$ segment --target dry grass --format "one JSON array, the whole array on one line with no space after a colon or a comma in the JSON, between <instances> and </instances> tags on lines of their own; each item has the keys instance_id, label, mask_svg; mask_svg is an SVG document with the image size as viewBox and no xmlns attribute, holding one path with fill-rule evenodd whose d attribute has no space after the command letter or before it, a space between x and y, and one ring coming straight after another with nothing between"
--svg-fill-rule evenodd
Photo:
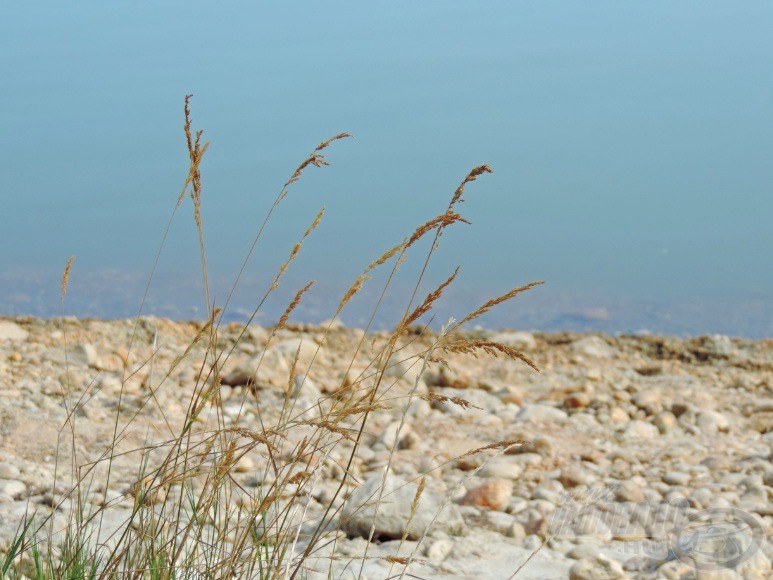
<instances>
[{"instance_id":1,"label":"dry grass","mask_svg":"<svg viewBox=\"0 0 773 580\"><path fill-rule=\"evenodd\" d=\"M0 560L0 576L43 578L302 578L310 567L333 569L342 501L357 483L352 467L365 442L366 428L373 413L400 405L402 409L396 440L408 420L408 406L417 397L422 374L432 361L442 361L441 353L502 355L536 367L524 354L496 342L458 339L460 327L535 285L521 286L491 301L434 335L421 337L430 343L413 356L403 356L404 340L418 321L426 318L458 275L458 268L416 307L414 302L440 237L449 226L469 222L453 210L463 201L466 185L492 170L485 164L475 168L461 181L444 213L423 223L401 242L370 263L343 296L334 315L340 315L374 272L395 258L361 339L350 354L349 370L337 391L309 406L300 400L300 388L317 355L306 368L299 368L300 346L287 377L285 397L278 415L269 413L257 395L258 385L248 384L241 405L257 413L259 424L227 424L221 398L222 370L246 332L246 325L234 343L221 340L218 332L234 291L274 209L288 197L289 189L308 168L328 165L322 151L349 134L341 133L320 144L295 170L281 188L244 259L230 292L221 305L210 296L204 238L201 164L209 143L202 143L203 132L192 130L189 95L185 99L183 128L191 164L171 218L189 194L200 244L202 275L207 316L194 339L151 386L145 402L132 412L124 403L124 387L132 377L131 353L137 331L137 323L125 357L121 394L117 403L113 436L96 462L81 465L74 456L70 468L76 484L53 500L55 505L73 505L63 540L54 543L52 518L47 528L30 520L20 523L17 539ZM142 458L130 517L108 540L101 540L113 465L125 451L121 445L128 428L149 404L161 406L155 395L168 384L171 373L203 345L206 354L200 362L183 422L178 425L165 418L168 439L134 451ZM357 359L365 350L367 333L395 274L419 240L434 231L434 237L410 296L406 297L404 313L387 339L373 349L368 367L357 375L351 372ZM324 208L298 241L248 318L251 323L271 293L276 292L284 275L324 216ZM391 397L388 371L404 359L421 368L407 397ZM249 493L232 475L240 460L249 455L263 458L255 470L263 475L257 495ZM339 475L335 493L325 499L321 516L306 519L314 489L331 469ZM255 370L257 374L271 343L312 286L313 281L296 292L272 332ZM395 575L402 577L416 558L415 553L408 557L390 556L386 561L400 568ZM501 441L470 451L501 453L522 441ZM80 500L95 490L104 495L104 506L88 510ZM463 399L432 394L423 397L468 408L472 405ZM421 476L409 516L413 520L427 480ZM72 258L61 281L64 301ZM384 498L384 486L374 499L377 509ZM70 436L75 449L76 427L72 420ZM153 356L139 366L154 369ZM392 464L395 447L391 448L385 474ZM367 547L360 558L362 567L369 557ZM76 415L66 397L68 417ZM159 249L159 255L169 232L168 226ZM214 423L204 420L205 413L214 417ZM323 341L332 329L323 329Z\"/></svg>"}]
</instances>

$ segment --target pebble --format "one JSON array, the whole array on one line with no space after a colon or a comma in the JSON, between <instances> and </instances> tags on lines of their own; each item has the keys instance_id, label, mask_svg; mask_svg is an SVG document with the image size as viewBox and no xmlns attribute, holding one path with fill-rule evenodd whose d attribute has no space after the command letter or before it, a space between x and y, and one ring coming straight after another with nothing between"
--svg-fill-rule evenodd
<instances>
[{"instance_id":1,"label":"pebble","mask_svg":"<svg viewBox=\"0 0 773 580\"><path fill-rule=\"evenodd\" d=\"M544 404L525 404L515 418L519 421L525 422L546 423L563 420L568 417L567 413L560 409Z\"/></svg>"},{"instance_id":2,"label":"pebble","mask_svg":"<svg viewBox=\"0 0 773 580\"><path fill-rule=\"evenodd\" d=\"M614 489L615 499L620 502L627 502L636 503L645 501L645 496L641 487L635 482L631 480L627 480L618 485Z\"/></svg>"},{"instance_id":3,"label":"pebble","mask_svg":"<svg viewBox=\"0 0 773 580\"><path fill-rule=\"evenodd\" d=\"M593 557L581 559L570 568L569 573L569 580L621 580L626 578L627 576L621 565L617 562L608 558L601 553Z\"/></svg>"},{"instance_id":4,"label":"pebble","mask_svg":"<svg viewBox=\"0 0 773 580\"><path fill-rule=\"evenodd\" d=\"M554 448L554 444L551 438L547 435L539 434L528 440L522 445L513 447L506 452L507 455L516 455L520 456L518 459L522 465L536 465L542 462L542 457L548 457L552 456ZM528 455L532 457L523 457Z\"/></svg>"},{"instance_id":5,"label":"pebble","mask_svg":"<svg viewBox=\"0 0 773 580\"><path fill-rule=\"evenodd\" d=\"M255 388L266 384L278 387L286 386L290 371L290 364L284 356L275 348L269 347L265 352L241 362L229 373L222 378L223 385L234 386L244 386L249 384Z\"/></svg>"},{"instance_id":6,"label":"pebble","mask_svg":"<svg viewBox=\"0 0 773 580\"><path fill-rule=\"evenodd\" d=\"M624 439L652 439L657 437L659 433L658 429L654 424L639 420L634 420L629 423L624 433Z\"/></svg>"},{"instance_id":7,"label":"pebble","mask_svg":"<svg viewBox=\"0 0 773 580\"><path fill-rule=\"evenodd\" d=\"M305 373L309 366L316 357L324 357L324 349L319 346L311 337L305 336L298 337L284 340L277 343L271 348L284 357L288 364L292 365L297 355L298 357L298 368L300 372Z\"/></svg>"},{"instance_id":8,"label":"pebble","mask_svg":"<svg viewBox=\"0 0 773 580\"><path fill-rule=\"evenodd\" d=\"M763 483L764 485L769 487L773 487L773 467L768 467L765 471L763 477Z\"/></svg>"},{"instance_id":9,"label":"pebble","mask_svg":"<svg viewBox=\"0 0 773 580\"><path fill-rule=\"evenodd\" d=\"M690 474L682 472L672 471L663 475L662 480L667 484L673 486L688 486L692 478L691 478Z\"/></svg>"},{"instance_id":10,"label":"pebble","mask_svg":"<svg viewBox=\"0 0 773 580\"><path fill-rule=\"evenodd\" d=\"M375 521L374 539L380 541L394 540L402 538L404 533L411 539L418 539L428 530L429 526L452 535L461 535L464 525L460 512L453 503L444 505L443 499L427 489L420 495L414 516L409 519L418 488L418 484L409 482L393 474L388 474L385 479L382 475L375 475L367 480L351 494L344 505L342 513L342 529L350 535L368 538ZM375 502L381 494L382 500L377 513Z\"/></svg>"},{"instance_id":11,"label":"pebble","mask_svg":"<svg viewBox=\"0 0 773 580\"><path fill-rule=\"evenodd\" d=\"M11 479L0 479L0 495L4 495L17 500L22 498L27 493L27 487L22 481Z\"/></svg>"},{"instance_id":12,"label":"pebble","mask_svg":"<svg viewBox=\"0 0 773 580\"><path fill-rule=\"evenodd\" d=\"M455 543L449 538L440 538L429 543L425 551L425 555L430 561L438 563L446 559L452 551ZM352 555L356 555L356 551L355 553Z\"/></svg>"},{"instance_id":13,"label":"pebble","mask_svg":"<svg viewBox=\"0 0 773 580\"><path fill-rule=\"evenodd\" d=\"M713 497L714 492L710 489L705 487L694 490L689 497L692 503L697 504L694 506L698 509L703 509L708 506Z\"/></svg>"},{"instance_id":14,"label":"pebble","mask_svg":"<svg viewBox=\"0 0 773 580\"><path fill-rule=\"evenodd\" d=\"M0 323L0 341L19 342L26 341L29 336L29 332L14 322L5 320L1 320Z\"/></svg>"},{"instance_id":15,"label":"pebble","mask_svg":"<svg viewBox=\"0 0 773 580\"><path fill-rule=\"evenodd\" d=\"M4 479L9 480L18 479L21 473L18 467L12 463L7 461L2 461L0 464L0 480Z\"/></svg>"},{"instance_id":16,"label":"pebble","mask_svg":"<svg viewBox=\"0 0 773 580\"><path fill-rule=\"evenodd\" d=\"M634 394L631 401L636 407L644 411L648 415L654 415L663 410L662 399L662 394L660 389L652 388Z\"/></svg>"},{"instance_id":17,"label":"pebble","mask_svg":"<svg viewBox=\"0 0 773 580\"><path fill-rule=\"evenodd\" d=\"M539 536L535 534L531 534L523 538L522 547L528 550L536 550L540 548L543 544L543 539Z\"/></svg>"},{"instance_id":18,"label":"pebble","mask_svg":"<svg viewBox=\"0 0 773 580\"><path fill-rule=\"evenodd\" d=\"M722 413L714 411L704 411L699 413L696 420L696 424L700 431L708 435L713 435L719 432L727 432L729 428L729 421Z\"/></svg>"},{"instance_id":19,"label":"pebble","mask_svg":"<svg viewBox=\"0 0 773 580\"><path fill-rule=\"evenodd\" d=\"M575 520L573 527L574 533L578 536L586 536L598 538L607 541L612 538L612 533L610 527L603 521L603 517L595 510L591 509L587 509Z\"/></svg>"},{"instance_id":20,"label":"pebble","mask_svg":"<svg viewBox=\"0 0 773 580\"><path fill-rule=\"evenodd\" d=\"M523 530L523 526L517 520L515 516L510 514L499 511L490 511L485 512L486 525L490 528L503 535L510 537L516 537L519 530Z\"/></svg>"},{"instance_id":21,"label":"pebble","mask_svg":"<svg viewBox=\"0 0 773 580\"><path fill-rule=\"evenodd\" d=\"M618 407L611 410L609 417L613 423L621 424L628 423L631 419L629 415L622 409Z\"/></svg>"},{"instance_id":22,"label":"pebble","mask_svg":"<svg viewBox=\"0 0 773 580\"><path fill-rule=\"evenodd\" d=\"M571 348L573 352L586 356L598 358L614 358L618 352L602 338L597 336L589 336L580 339L572 343Z\"/></svg>"},{"instance_id":23,"label":"pebble","mask_svg":"<svg viewBox=\"0 0 773 580\"><path fill-rule=\"evenodd\" d=\"M519 480L523 474L523 467L511 458L507 456L502 457L496 457L484 465L480 472L481 477L504 479L507 480Z\"/></svg>"},{"instance_id":24,"label":"pebble","mask_svg":"<svg viewBox=\"0 0 773 580\"><path fill-rule=\"evenodd\" d=\"M553 489L543 485L539 485L531 494L529 499L534 500L542 500L548 502L554 506L559 504L561 501L561 491Z\"/></svg>"},{"instance_id":25,"label":"pebble","mask_svg":"<svg viewBox=\"0 0 773 580\"><path fill-rule=\"evenodd\" d=\"M725 471L731 469L734 464L733 458L726 455L711 455L703 459L700 464L713 471Z\"/></svg>"},{"instance_id":26,"label":"pebble","mask_svg":"<svg viewBox=\"0 0 773 580\"><path fill-rule=\"evenodd\" d=\"M419 438L413 431L409 424L404 422L396 421L389 424L384 430L379 439L387 449L410 449L418 444Z\"/></svg>"},{"instance_id":27,"label":"pebble","mask_svg":"<svg viewBox=\"0 0 773 580\"><path fill-rule=\"evenodd\" d=\"M587 393L581 392L573 393L568 396L564 399L564 406L575 409L580 408L588 407L592 401L590 397Z\"/></svg>"},{"instance_id":28,"label":"pebble","mask_svg":"<svg viewBox=\"0 0 773 580\"><path fill-rule=\"evenodd\" d=\"M657 414L652 422L657 428L661 434L666 434L675 430L678 426L678 422L676 417L672 412L664 411Z\"/></svg>"},{"instance_id":29,"label":"pebble","mask_svg":"<svg viewBox=\"0 0 773 580\"><path fill-rule=\"evenodd\" d=\"M513 485L511 481L500 479L492 479L469 489L461 501L461 505L470 505L489 508L498 511L504 511L508 506L513 490Z\"/></svg>"},{"instance_id":30,"label":"pebble","mask_svg":"<svg viewBox=\"0 0 773 580\"><path fill-rule=\"evenodd\" d=\"M503 344L524 352L528 355L529 352L537 349L537 342L533 334L525 331L508 331L506 332L500 332L493 334L490 338L490 340Z\"/></svg>"},{"instance_id":31,"label":"pebble","mask_svg":"<svg viewBox=\"0 0 773 580\"><path fill-rule=\"evenodd\" d=\"M250 473L254 471L256 466L254 460L248 455L244 455L239 459L234 467L234 471L237 473Z\"/></svg>"},{"instance_id":32,"label":"pebble","mask_svg":"<svg viewBox=\"0 0 773 580\"><path fill-rule=\"evenodd\" d=\"M583 542L568 551L565 556L575 560L579 560L587 558L590 559L595 558L599 553L599 545L592 542Z\"/></svg>"},{"instance_id":33,"label":"pebble","mask_svg":"<svg viewBox=\"0 0 773 580\"><path fill-rule=\"evenodd\" d=\"M86 343L79 343L72 347L67 354L67 361L72 364L95 368L99 367L99 357L96 349L92 344Z\"/></svg>"},{"instance_id":34,"label":"pebble","mask_svg":"<svg viewBox=\"0 0 773 580\"><path fill-rule=\"evenodd\" d=\"M467 408L451 401L433 401L432 406L447 414L455 416L461 416L473 414L494 413L504 405L500 398L481 389L473 388L469 388L461 392L456 388L447 387L443 388L433 388L432 391L436 394L449 398L460 398L466 401L476 408Z\"/></svg>"},{"instance_id":35,"label":"pebble","mask_svg":"<svg viewBox=\"0 0 773 580\"><path fill-rule=\"evenodd\" d=\"M721 357L732 357L738 352L732 341L728 336L718 334L714 334L704 337L703 338L703 346L710 354Z\"/></svg>"},{"instance_id":36,"label":"pebble","mask_svg":"<svg viewBox=\"0 0 773 580\"><path fill-rule=\"evenodd\" d=\"M466 389L471 386L469 378L461 374L456 370L441 366L439 369L426 371L424 375L425 382L431 387L446 387L454 389Z\"/></svg>"},{"instance_id":37,"label":"pebble","mask_svg":"<svg viewBox=\"0 0 773 580\"><path fill-rule=\"evenodd\" d=\"M523 498L519 497L513 497L508 505L505 512L512 514L518 514L526 510L529 506L529 502Z\"/></svg>"},{"instance_id":38,"label":"pebble","mask_svg":"<svg viewBox=\"0 0 773 580\"><path fill-rule=\"evenodd\" d=\"M595 476L579 466L575 465L573 466L568 466L563 468L559 477L559 481L567 488L571 488L592 483L596 478Z\"/></svg>"}]
</instances>

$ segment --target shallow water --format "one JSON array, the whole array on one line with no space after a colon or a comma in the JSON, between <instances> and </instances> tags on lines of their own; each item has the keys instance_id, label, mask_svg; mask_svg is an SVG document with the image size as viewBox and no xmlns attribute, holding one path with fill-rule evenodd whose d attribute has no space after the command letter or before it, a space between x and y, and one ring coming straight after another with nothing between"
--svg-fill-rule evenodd
<instances>
[{"instance_id":1,"label":"shallow water","mask_svg":"<svg viewBox=\"0 0 773 580\"><path fill-rule=\"evenodd\" d=\"M773 336L773 295L762 295L739 302L716 300L684 300L632 299L620 295L573 294L546 285L534 288L469 324L467 328L518 328L536 331L595 331L613 334L671 334L685 337L719 333L757 339ZM183 320L206 318L203 285L200 279L176 277L161 273L154 280L142 306L147 277L112 271L89 275L73 273L64 304L64 314L95 318L131 318L141 313ZM6 274L0 277L0 313L20 315L59 316L62 312L58 274L35 276L28 271L16 279ZM291 275L259 310L254 311L273 279L246 276L224 315L226 321L244 322L251 319L263 324L275 323L298 289L306 283ZM431 315L420 320L438 329L452 317L458 320L507 288L486 289L460 284L446 292ZM291 321L316 323L328 319L334 314L340 299L350 283L318 282L292 314ZM391 329L405 310L413 289L406 281L397 284L384 298L373 319L373 328ZM369 322L383 286L367 285L345 309L340 319L349 326L365 327ZM230 289L229 284L212 282L213 294L222 306ZM418 296L422 299L432 288L425 284Z\"/></svg>"}]
</instances>

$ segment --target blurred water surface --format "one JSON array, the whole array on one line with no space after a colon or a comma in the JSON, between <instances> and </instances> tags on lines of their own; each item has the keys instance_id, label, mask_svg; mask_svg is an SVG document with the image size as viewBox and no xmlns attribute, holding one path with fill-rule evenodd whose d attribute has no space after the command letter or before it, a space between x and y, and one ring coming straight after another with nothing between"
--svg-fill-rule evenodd
<instances>
[{"instance_id":1,"label":"blurred water surface","mask_svg":"<svg viewBox=\"0 0 773 580\"><path fill-rule=\"evenodd\" d=\"M218 300L223 299L268 208L287 177L319 142L343 130L356 136L329 148L330 167L309 170L276 212L234 298L230 317L244 317L257 304L273 274L323 204L326 218L307 243L277 297L260 314L269 322L309 278L319 280L297 318L322 319L333 313L341 293L372 259L444 209L457 184L472 167L488 162L495 172L470 185L461 212L474 224L449 230L421 288L421 296L461 264L459 280L437 317L460 316L487 298L535 279L549 282L481 321L490 326L693 334L716 332L757 337L773 335L773 169L773 4L762 1L733 3L705 0L675 2L394 2L379 8L357 3L139 2L128 5L87 1L65 5L15 4L4 7L0 25L0 313L58 315L59 276L70 254L77 255L65 311L83 316L126 317L136 314L155 255L188 168L182 130L182 97L191 92L194 123L213 142L204 162L204 225L211 276ZM187 201L175 218L145 311L182 318L200 317L204 311L196 233ZM419 255L404 265L394 296L388 296L376 320L387 326L405 306L403 293L424 263ZM366 322L375 287L343 317L353 325Z\"/></svg>"}]
</instances>

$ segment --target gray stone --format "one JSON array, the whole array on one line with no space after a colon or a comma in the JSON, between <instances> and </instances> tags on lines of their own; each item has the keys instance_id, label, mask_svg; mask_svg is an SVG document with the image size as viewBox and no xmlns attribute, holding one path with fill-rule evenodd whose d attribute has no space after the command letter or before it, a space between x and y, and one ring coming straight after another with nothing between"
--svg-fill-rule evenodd
<instances>
[{"instance_id":1,"label":"gray stone","mask_svg":"<svg viewBox=\"0 0 773 580\"><path fill-rule=\"evenodd\" d=\"M554 444L549 436L538 434L522 445L516 446L506 451L506 455L516 455L520 465L524 466L534 466L542 462L542 457L549 457L553 454L554 448Z\"/></svg>"},{"instance_id":2,"label":"gray stone","mask_svg":"<svg viewBox=\"0 0 773 580\"><path fill-rule=\"evenodd\" d=\"M569 580L620 580L626 578L626 574L621 565L617 562L608 558L602 554L599 554L594 557L581 559L570 568L569 575Z\"/></svg>"},{"instance_id":3,"label":"gray stone","mask_svg":"<svg viewBox=\"0 0 773 580\"><path fill-rule=\"evenodd\" d=\"M629 423L624 432L624 438L629 440L636 439L652 439L658 436L659 432L658 428L652 424L644 421L634 420Z\"/></svg>"},{"instance_id":4,"label":"gray stone","mask_svg":"<svg viewBox=\"0 0 773 580\"><path fill-rule=\"evenodd\" d=\"M729 428L729 422L725 415L719 412L713 411L705 411L698 414L696 421L696 424L703 434L713 435L719 432L726 432Z\"/></svg>"},{"instance_id":5,"label":"gray stone","mask_svg":"<svg viewBox=\"0 0 773 580\"><path fill-rule=\"evenodd\" d=\"M490 337L492 341L507 345L518 350L529 351L535 350L537 346L536 340L533 334L525 331L506 331L496 333Z\"/></svg>"},{"instance_id":6,"label":"gray stone","mask_svg":"<svg viewBox=\"0 0 773 580\"><path fill-rule=\"evenodd\" d=\"M662 480L669 485L674 486L688 486L692 478L688 473L674 471L670 471L663 475Z\"/></svg>"},{"instance_id":7,"label":"gray stone","mask_svg":"<svg viewBox=\"0 0 773 580\"><path fill-rule=\"evenodd\" d=\"M535 534L532 534L527 536L523 539L522 544L523 548L530 550L536 550L540 548L543 544L543 539L539 536Z\"/></svg>"},{"instance_id":8,"label":"gray stone","mask_svg":"<svg viewBox=\"0 0 773 580\"><path fill-rule=\"evenodd\" d=\"M527 534L523 525L520 522L516 521L510 527L507 532L506 535L513 538L517 539L521 539L525 538Z\"/></svg>"},{"instance_id":9,"label":"gray stone","mask_svg":"<svg viewBox=\"0 0 773 580\"><path fill-rule=\"evenodd\" d=\"M656 388L651 388L634 394L631 401L636 407L644 411L648 415L654 415L663 410L662 399L662 395L660 390Z\"/></svg>"},{"instance_id":10,"label":"gray stone","mask_svg":"<svg viewBox=\"0 0 773 580\"><path fill-rule=\"evenodd\" d=\"M0 479L0 495L6 495L18 500L22 498L27 491L27 487L22 481L11 479Z\"/></svg>"},{"instance_id":11,"label":"gray stone","mask_svg":"<svg viewBox=\"0 0 773 580\"><path fill-rule=\"evenodd\" d=\"M571 549L566 555L569 558L576 560L587 559L585 558L592 559L599 555L599 545L594 542L591 541L587 542L583 542Z\"/></svg>"},{"instance_id":12,"label":"gray stone","mask_svg":"<svg viewBox=\"0 0 773 580\"><path fill-rule=\"evenodd\" d=\"M575 353L591 357L600 358L612 358L617 355L617 351L602 338L597 336L587 336L572 343L571 348Z\"/></svg>"},{"instance_id":13,"label":"gray stone","mask_svg":"<svg viewBox=\"0 0 773 580\"><path fill-rule=\"evenodd\" d=\"M81 343L73 346L68 353L68 362L78 365L95 368L99 366L99 357L96 349L92 344L86 343Z\"/></svg>"},{"instance_id":14,"label":"gray stone","mask_svg":"<svg viewBox=\"0 0 773 580\"><path fill-rule=\"evenodd\" d=\"M773 467L768 467L765 471L763 477L763 484L769 487L773 487Z\"/></svg>"},{"instance_id":15,"label":"gray stone","mask_svg":"<svg viewBox=\"0 0 773 580\"><path fill-rule=\"evenodd\" d=\"M449 401L442 402L438 401L433 401L433 407L438 409L447 414L454 416L460 416L483 412L490 413L494 412L503 406L502 402L498 397L487 392L481 389L466 389L462 391L449 387L442 388L433 388L432 392L438 395L449 398L460 398L468 402L476 408L467 408Z\"/></svg>"},{"instance_id":16,"label":"gray stone","mask_svg":"<svg viewBox=\"0 0 773 580\"><path fill-rule=\"evenodd\" d=\"M568 416L567 413L557 408L543 404L525 404L515 418L519 421L540 423L565 420Z\"/></svg>"},{"instance_id":17,"label":"gray stone","mask_svg":"<svg viewBox=\"0 0 773 580\"><path fill-rule=\"evenodd\" d=\"M496 457L484 465L480 472L481 477L489 477L516 480L520 479L523 473L523 468L510 457L505 456L503 457Z\"/></svg>"},{"instance_id":18,"label":"gray stone","mask_svg":"<svg viewBox=\"0 0 773 580\"><path fill-rule=\"evenodd\" d=\"M425 554L428 559L433 562L441 562L449 556L453 549L454 543L452 539L448 538L441 538L434 541L428 545L425 551Z\"/></svg>"},{"instance_id":19,"label":"gray stone","mask_svg":"<svg viewBox=\"0 0 773 580\"><path fill-rule=\"evenodd\" d=\"M691 501L691 503L698 504L695 506L699 509L705 508L713 498L713 491L707 487L703 487L695 490L690 494L689 498Z\"/></svg>"},{"instance_id":20,"label":"gray stone","mask_svg":"<svg viewBox=\"0 0 773 580\"><path fill-rule=\"evenodd\" d=\"M10 321L0 321L0 341L21 342L27 340L29 332L14 322Z\"/></svg>"},{"instance_id":21,"label":"gray stone","mask_svg":"<svg viewBox=\"0 0 773 580\"><path fill-rule=\"evenodd\" d=\"M225 376L222 381L224 385L237 386L249 385L257 387L268 385L282 387L286 387L288 383L290 374L290 365L282 354L274 348L269 348L263 353L249 359L236 366L234 370Z\"/></svg>"},{"instance_id":22,"label":"gray stone","mask_svg":"<svg viewBox=\"0 0 773 580\"><path fill-rule=\"evenodd\" d=\"M645 496L641 487L635 482L631 480L628 480L623 482L614 488L615 499L619 502L626 502L635 503L645 501Z\"/></svg>"},{"instance_id":23,"label":"gray stone","mask_svg":"<svg viewBox=\"0 0 773 580\"><path fill-rule=\"evenodd\" d=\"M655 416L653 423L658 429L663 434L669 433L678 427L678 422L676 417L672 412L664 411Z\"/></svg>"},{"instance_id":24,"label":"gray stone","mask_svg":"<svg viewBox=\"0 0 773 580\"><path fill-rule=\"evenodd\" d=\"M418 435L415 434L409 424L405 422L401 425L401 421L394 421L385 427L378 440L388 449L395 447L398 449L409 449L416 446L418 442Z\"/></svg>"},{"instance_id":25,"label":"gray stone","mask_svg":"<svg viewBox=\"0 0 773 580\"><path fill-rule=\"evenodd\" d=\"M20 471L18 467L11 463L3 460L0 464L0 479L18 479L20 475Z\"/></svg>"},{"instance_id":26,"label":"gray stone","mask_svg":"<svg viewBox=\"0 0 773 580\"><path fill-rule=\"evenodd\" d=\"M418 540L427 530L432 523L432 529L442 531L452 535L460 535L465 525L457 507L451 503L443 506L444 500L426 489L421 494L415 514L409 521L410 512L418 489L417 483L409 483L397 476L389 473L386 478L380 475L372 477L353 492L344 505L342 515L342 528L348 535L369 538L375 520L374 540L384 541L400 539L406 531L409 539ZM376 506L383 485L382 498L377 511Z\"/></svg>"},{"instance_id":27,"label":"gray stone","mask_svg":"<svg viewBox=\"0 0 773 580\"><path fill-rule=\"evenodd\" d=\"M513 529L516 526L522 526L513 515L498 511L488 510L484 515L487 525L492 529L503 535L510 537L516 537L517 531Z\"/></svg>"},{"instance_id":28,"label":"gray stone","mask_svg":"<svg viewBox=\"0 0 773 580\"><path fill-rule=\"evenodd\" d=\"M571 488L592 483L597 477L591 473L586 469L578 465L569 465L562 468L559 480L566 488Z\"/></svg>"},{"instance_id":29,"label":"gray stone","mask_svg":"<svg viewBox=\"0 0 773 580\"><path fill-rule=\"evenodd\" d=\"M709 335L710 336L703 337L703 345L709 353L719 357L733 357L737 352L737 350L731 339L727 336L719 334Z\"/></svg>"},{"instance_id":30,"label":"gray stone","mask_svg":"<svg viewBox=\"0 0 773 580\"><path fill-rule=\"evenodd\" d=\"M292 364L298 355L298 373L306 372L314 360L321 358L323 349L313 340L307 336L287 339L279 342L269 349L275 351L284 357L288 364Z\"/></svg>"},{"instance_id":31,"label":"gray stone","mask_svg":"<svg viewBox=\"0 0 773 580\"><path fill-rule=\"evenodd\" d=\"M577 536L586 536L598 538L607 541L611 539L612 535L610 527L603 521L603 516L595 510L591 509L585 511L578 517L573 526L574 532Z\"/></svg>"}]
</instances>

